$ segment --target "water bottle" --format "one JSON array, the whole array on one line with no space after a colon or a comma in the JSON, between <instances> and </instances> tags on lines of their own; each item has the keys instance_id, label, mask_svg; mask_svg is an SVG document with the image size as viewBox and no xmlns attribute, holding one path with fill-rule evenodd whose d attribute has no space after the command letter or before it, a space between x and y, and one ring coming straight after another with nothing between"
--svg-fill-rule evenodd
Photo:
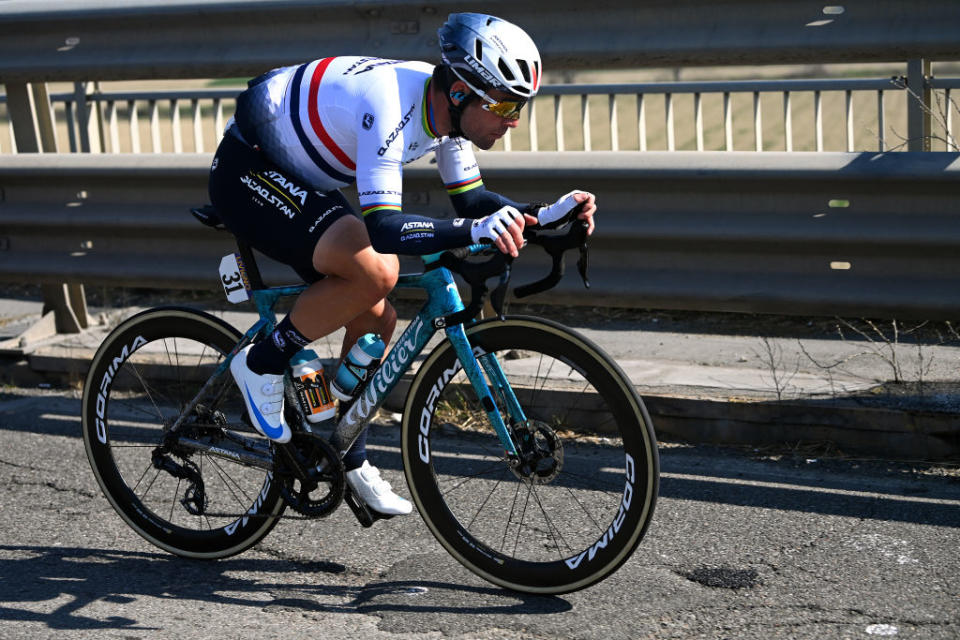
<instances>
[{"instance_id":1,"label":"water bottle","mask_svg":"<svg viewBox=\"0 0 960 640\"><path fill-rule=\"evenodd\" d=\"M344 402L353 399L379 365L381 359L385 351L385 345L378 334L369 333L362 336L350 350L337 372L331 384L331 391L334 396Z\"/></svg>"},{"instance_id":2,"label":"water bottle","mask_svg":"<svg viewBox=\"0 0 960 640\"><path fill-rule=\"evenodd\" d=\"M305 349L297 353L290 361L293 383L297 398L304 415L309 422L315 423L334 418L336 414L336 407L333 399L329 393L322 364L318 356L313 350Z\"/></svg>"}]
</instances>

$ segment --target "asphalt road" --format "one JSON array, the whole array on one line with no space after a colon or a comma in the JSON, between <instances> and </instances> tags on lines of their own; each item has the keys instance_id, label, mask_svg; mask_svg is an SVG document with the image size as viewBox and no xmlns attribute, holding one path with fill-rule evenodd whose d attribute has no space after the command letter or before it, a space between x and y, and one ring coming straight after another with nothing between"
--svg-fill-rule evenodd
<instances>
[{"instance_id":1,"label":"asphalt road","mask_svg":"<svg viewBox=\"0 0 960 640\"><path fill-rule=\"evenodd\" d=\"M665 638L960 638L960 477L954 472L874 461L825 459L812 452L785 455L669 443L663 447L661 493L652 527L632 559L608 580L587 590L558 597L538 597L506 592L471 575L447 555L415 514L362 529L346 507L323 521L283 521L259 546L233 559L214 562L184 561L153 548L127 528L97 489L80 441L79 391L0 389L0 481L3 515L0 521L0 638L241 638L568 638L572 639ZM374 461L404 494L396 428L377 425L371 439Z\"/></svg>"}]
</instances>

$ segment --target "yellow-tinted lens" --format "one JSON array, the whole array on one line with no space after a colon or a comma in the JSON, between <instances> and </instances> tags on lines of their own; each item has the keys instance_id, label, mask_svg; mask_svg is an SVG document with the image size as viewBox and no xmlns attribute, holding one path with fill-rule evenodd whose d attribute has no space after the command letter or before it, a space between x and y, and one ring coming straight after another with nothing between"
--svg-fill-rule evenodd
<instances>
[{"instance_id":1,"label":"yellow-tinted lens","mask_svg":"<svg viewBox=\"0 0 960 640\"><path fill-rule=\"evenodd\" d=\"M500 101L493 103L485 102L481 107L503 118L511 120L515 120L519 119L521 109L525 106L525 101Z\"/></svg>"}]
</instances>

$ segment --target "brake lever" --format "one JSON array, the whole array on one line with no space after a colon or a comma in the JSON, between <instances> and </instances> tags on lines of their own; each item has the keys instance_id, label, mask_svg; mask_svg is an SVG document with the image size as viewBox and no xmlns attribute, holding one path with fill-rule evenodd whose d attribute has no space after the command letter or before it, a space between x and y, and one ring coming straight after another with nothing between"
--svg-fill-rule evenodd
<instances>
[{"instance_id":1,"label":"brake lever","mask_svg":"<svg viewBox=\"0 0 960 640\"><path fill-rule=\"evenodd\" d=\"M490 295L490 299L491 305L499 320L505 320L504 310L505 302L512 270L512 257L508 257L506 261L504 270L500 276L498 284Z\"/></svg>"},{"instance_id":2,"label":"brake lever","mask_svg":"<svg viewBox=\"0 0 960 640\"><path fill-rule=\"evenodd\" d=\"M589 253L588 237L587 232L589 225L585 220L580 223L581 230L580 232L581 240L579 248L579 257L577 263L578 271L583 281L585 288L589 289L591 287L587 273Z\"/></svg>"}]
</instances>

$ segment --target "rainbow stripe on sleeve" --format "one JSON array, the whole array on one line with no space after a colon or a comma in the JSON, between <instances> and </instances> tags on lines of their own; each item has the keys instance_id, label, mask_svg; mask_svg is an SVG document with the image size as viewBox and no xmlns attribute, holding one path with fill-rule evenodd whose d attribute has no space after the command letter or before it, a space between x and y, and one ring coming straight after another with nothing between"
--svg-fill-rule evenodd
<instances>
[{"instance_id":1,"label":"rainbow stripe on sleeve","mask_svg":"<svg viewBox=\"0 0 960 640\"><path fill-rule=\"evenodd\" d=\"M456 182L445 184L448 195L456 195L483 186L481 175L478 173L473 176Z\"/></svg>"},{"instance_id":2,"label":"rainbow stripe on sleeve","mask_svg":"<svg viewBox=\"0 0 960 640\"><path fill-rule=\"evenodd\" d=\"M361 207L362 216L366 216L369 214L382 211L389 212L401 212L401 205L388 203L374 203Z\"/></svg>"}]
</instances>

